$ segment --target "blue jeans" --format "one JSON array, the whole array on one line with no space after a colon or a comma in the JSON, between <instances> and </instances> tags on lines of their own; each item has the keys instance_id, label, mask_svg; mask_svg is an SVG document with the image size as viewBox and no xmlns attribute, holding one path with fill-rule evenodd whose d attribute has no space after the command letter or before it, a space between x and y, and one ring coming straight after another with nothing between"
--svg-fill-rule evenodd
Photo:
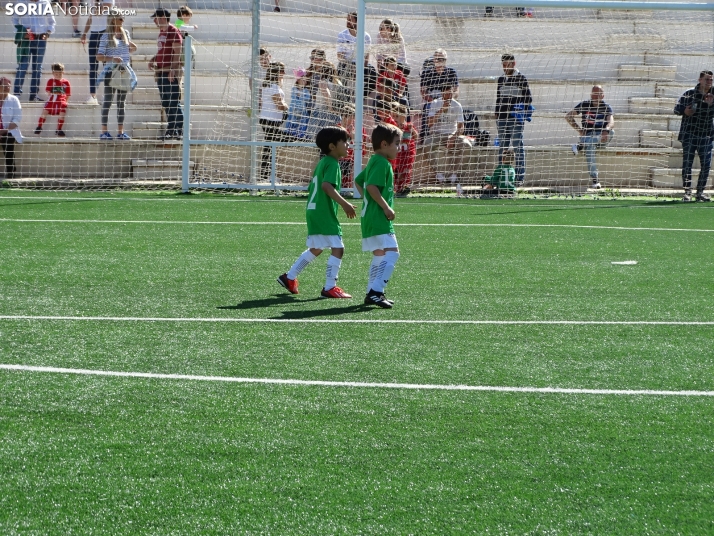
<instances>
[{"instance_id":1,"label":"blue jeans","mask_svg":"<svg viewBox=\"0 0 714 536\"><path fill-rule=\"evenodd\" d=\"M497 120L497 128L499 140L499 163L501 163L502 152L510 146L514 149L515 157L516 183L523 183L525 176L525 167L526 163L523 139L524 124L512 119L505 120Z\"/></svg>"},{"instance_id":2,"label":"blue jeans","mask_svg":"<svg viewBox=\"0 0 714 536\"><path fill-rule=\"evenodd\" d=\"M89 75L90 95L96 95L97 91L97 84L96 80L98 75L99 62L96 57L99 47L99 43L104 32L104 31L90 33L88 45L89 63Z\"/></svg>"},{"instance_id":3,"label":"blue jeans","mask_svg":"<svg viewBox=\"0 0 714 536\"><path fill-rule=\"evenodd\" d=\"M691 190L692 167L694 159L695 153L698 153L701 167L698 179L697 188L698 193L703 192L707 182L711 166L712 154L712 141L711 137L700 137L685 134L682 139L683 155L682 178L684 190Z\"/></svg>"},{"instance_id":4,"label":"blue jeans","mask_svg":"<svg viewBox=\"0 0 714 536\"><path fill-rule=\"evenodd\" d=\"M167 134L183 135L183 111L180 98L180 77L175 77L173 82L169 81L169 77L168 72L156 73L156 79L162 105L166 112L168 125L167 128Z\"/></svg>"},{"instance_id":5,"label":"blue jeans","mask_svg":"<svg viewBox=\"0 0 714 536\"><path fill-rule=\"evenodd\" d=\"M30 89L30 98L34 97L38 94L42 69L42 65L46 50L47 40L35 39L30 42L28 54L22 56L17 68L13 91L16 96L22 94L22 88L29 64L31 64L32 70Z\"/></svg>"},{"instance_id":6,"label":"blue jeans","mask_svg":"<svg viewBox=\"0 0 714 536\"><path fill-rule=\"evenodd\" d=\"M594 179L598 179L598 172L596 160L596 150L607 146L614 137L614 131L610 129L607 142L602 143L602 131L598 131L580 137L580 142L584 148L586 160L590 177Z\"/></svg>"}]
</instances>

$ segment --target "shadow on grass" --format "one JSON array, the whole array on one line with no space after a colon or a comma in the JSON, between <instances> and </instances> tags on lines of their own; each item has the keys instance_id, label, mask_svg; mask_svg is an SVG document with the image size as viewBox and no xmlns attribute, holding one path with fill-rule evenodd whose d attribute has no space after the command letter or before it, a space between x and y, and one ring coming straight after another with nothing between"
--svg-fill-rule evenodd
<instances>
[{"instance_id":1,"label":"shadow on grass","mask_svg":"<svg viewBox=\"0 0 714 536\"><path fill-rule=\"evenodd\" d=\"M299 306L314 302L330 303L334 304L336 300L331 300L323 299L318 297L300 300L289 294L276 294L269 297L259 299L243 301L235 305L225 306L218 306L217 309L224 310L241 310L258 309L276 307L283 307L287 305ZM302 319L327 316L338 316L352 313L370 311L372 308L363 304L356 304L348 302L343 305L338 305L322 309L315 309L285 310L281 311L280 315L271 317L275 319Z\"/></svg>"}]
</instances>

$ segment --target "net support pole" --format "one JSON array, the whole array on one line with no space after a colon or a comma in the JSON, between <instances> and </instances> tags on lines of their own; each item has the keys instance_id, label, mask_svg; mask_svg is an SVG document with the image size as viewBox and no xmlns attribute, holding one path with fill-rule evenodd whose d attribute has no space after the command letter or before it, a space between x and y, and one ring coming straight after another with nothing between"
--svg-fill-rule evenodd
<instances>
[{"instance_id":1,"label":"net support pole","mask_svg":"<svg viewBox=\"0 0 714 536\"><path fill-rule=\"evenodd\" d=\"M183 113L184 119L182 155L182 192L187 194L189 190L190 160L190 126L191 116L190 112L191 94L192 49L192 38L189 34L184 41L184 49L183 53L185 58L184 74L183 101L184 108Z\"/></svg>"},{"instance_id":2,"label":"net support pole","mask_svg":"<svg viewBox=\"0 0 714 536\"><path fill-rule=\"evenodd\" d=\"M251 106L250 129L250 140L256 143L258 136L259 100L260 91L262 80L256 80L255 77L259 71L260 29L260 10L261 4L260 0L252 0L252 6L251 61ZM258 152L260 147L252 146L250 158L250 184L257 184Z\"/></svg>"},{"instance_id":3,"label":"net support pole","mask_svg":"<svg viewBox=\"0 0 714 536\"><path fill-rule=\"evenodd\" d=\"M363 130L364 96L364 59L365 53L364 38L366 31L366 0L358 0L357 15L356 45L355 54L356 77L355 84L355 129L353 174L355 178L362 171L363 138L362 134ZM353 196L359 199L359 194L355 185L353 188Z\"/></svg>"}]
</instances>

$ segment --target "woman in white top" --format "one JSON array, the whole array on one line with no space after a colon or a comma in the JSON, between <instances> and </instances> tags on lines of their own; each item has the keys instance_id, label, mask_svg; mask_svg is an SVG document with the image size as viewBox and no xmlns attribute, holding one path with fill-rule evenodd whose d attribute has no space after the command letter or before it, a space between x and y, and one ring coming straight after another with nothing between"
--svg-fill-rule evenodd
<instances>
[{"instance_id":1,"label":"woman in white top","mask_svg":"<svg viewBox=\"0 0 714 536\"><path fill-rule=\"evenodd\" d=\"M384 19L380 24L379 33L377 37L375 49L376 49L377 67L379 74L383 69L383 63L385 58L391 56L396 57L398 64L398 68L402 71L405 76L409 75L410 70L407 63L405 43L398 24L390 19Z\"/></svg>"},{"instance_id":2,"label":"woman in white top","mask_svg":"<svg viewBox=\"0 0 714 536\"><path fill-rule=\"evenodd\" d=\"M5 158L5 179L13 179L15 175L15 142L22 143L22 137L19 130L19 126L22 118L22 112L20 102L18 98L11 94L12 83L6 76L0 79L0 146Z\"/></svg>"},{"instance_id":3,"label":"woman in white top","mask_svg":"<svg viewBox=\"0 0 714 536\"><path fill-rule=\"evenodd\" d=\"M340 101L346 93L337 75L337 71L335 67L331 62L325 61L319 69L319 81L315 100L306 131L306 135L307 139L314 139L318 132L325 127L337 125L340 121L339 111L344 103Z\"/></svg>"},{"instance_id":4,"label":"woman in white top","mask_svg":"<svg viewBox=\"0 0 714 536\"><path fill-rule=\"evenodd\" d=\"M281 62L272 62L266 71L266 75L261 88L261 107L259 117L259 122L264 132L264 140L270 142L283 140L280 128L285 119L285 114L288 109L282 87L285 71L285 65ZM271 149L267 146L263 148L261 166L261 178L265 180L270 178L271 156Z\"/></svg>"},{"instance_id":5,"label":"woman in white top","mask_svg":"<svg viewBox=\"0 0 714 536\"><path fill-rule=\"evenodd\" d=\"M123 27L124 15L115 14L108 17L106 32L101 36L97 56L97 61L108 62L130 66L130 54L137 50L137 46L130 40L128 32ZM112 137L107 130L109 110L115 93L117 97L117 128L118 132L116 140L127 140L131 138L124 132L123 126L125 115L125 102L128 91L112 88L110 84L112 74L107 74L104 78L104 99L102 104L101 121L102 132L100 139L111 141Z\"/></svg>"}]
</instances>

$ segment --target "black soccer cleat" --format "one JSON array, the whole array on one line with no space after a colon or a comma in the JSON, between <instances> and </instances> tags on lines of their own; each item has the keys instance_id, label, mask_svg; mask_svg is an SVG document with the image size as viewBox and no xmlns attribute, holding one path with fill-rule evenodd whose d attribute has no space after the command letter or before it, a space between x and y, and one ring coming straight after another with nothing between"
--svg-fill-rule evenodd
<instances>
[{"instance_id":1,"label":"black soccer cleat","mask_svg":"<svg viewBox=\"0 0 714 536\"><path fill-rule=\"evenodd\" d=\"M374 290L370 290L365 296L364 305L376 305L381 308L389 309L393 307L393 302L386 299L383 293Z\"/></svg>"}]
</instances>

